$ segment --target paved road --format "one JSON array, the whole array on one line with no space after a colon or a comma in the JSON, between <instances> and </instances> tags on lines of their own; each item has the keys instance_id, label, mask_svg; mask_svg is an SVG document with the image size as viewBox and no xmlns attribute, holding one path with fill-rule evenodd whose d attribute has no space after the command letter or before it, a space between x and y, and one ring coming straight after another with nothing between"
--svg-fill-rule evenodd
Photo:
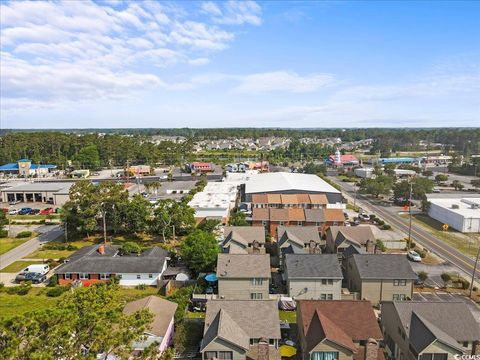
<instances>
[{"instance_id":1,"label":"paved road","mask_svg":"<svg viewBox=\"0 0 480 360\"><path fill-rule=\"evenodd\" d=\"M414 241L446 260L466 274L470 277L474 268L475 262L473 259L440 240L424 229L412 223L412 231L411 236ZM386 207L378 205L368 198L357 192L356 197L356 202L358 206L370 209L387 222L408 234L409 227L408 220L398 216ZM330 177L330 179L340 186L341 186L344 192L353 197L354 195L354 189L352 185L344 182L338 181L335 177ZM480 270L477 265L476 280L480 280Z\"/></svg>"},{"instance_id":2,"label":"paved road","mask_svg":"<svg viewBox=\"0 0 480 360\"><path fill-rule=\"evenodd\" d=\"M63 231L60 226L56 225L50 227L49 231L45 232L2 255L0 255L0 269L1 269L22 258L28 255L36 250L44 243L55 239L62 235Z\"/></svg>"}]
</instances>

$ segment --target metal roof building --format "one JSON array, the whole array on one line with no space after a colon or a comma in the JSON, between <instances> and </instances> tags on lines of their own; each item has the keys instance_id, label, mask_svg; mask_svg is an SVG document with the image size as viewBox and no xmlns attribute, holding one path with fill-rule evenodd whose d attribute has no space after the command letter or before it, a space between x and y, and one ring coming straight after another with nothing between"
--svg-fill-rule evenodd
<instances>
[{"instance_id":1,"label":"metal roof building","mask_svg":"<svg viewBox=\"0 0 480 360\"><path fill-rule=\"evenodd\" d=\"M465 233L476 233L480 232L480 197L477 193L476 197L468 197L464 195L455 197L444 197L428 196L428 200L430 204L428 215L434 219L444 224L447 224L455 230Z\"/></svg>"}]
</instances>

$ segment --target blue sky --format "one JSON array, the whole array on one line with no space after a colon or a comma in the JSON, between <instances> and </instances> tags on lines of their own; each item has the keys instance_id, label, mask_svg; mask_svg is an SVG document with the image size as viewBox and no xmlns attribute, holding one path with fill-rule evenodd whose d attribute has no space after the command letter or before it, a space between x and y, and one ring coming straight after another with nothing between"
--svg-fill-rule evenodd
<instances>
[{"instance_id":1,"label":"blue sky","mask_svg":"<svg viewBox=\"0 0 480 360\"><path fill-rule=\"evenodd\" d=\"M377 127L480 126L480 2L350 1L287 1L277 2L229 1L217 2L97 1L69 1L63 2L1 2L1 23L1 98L1 128L223 127Z\"/></svg>"}]
</instances>

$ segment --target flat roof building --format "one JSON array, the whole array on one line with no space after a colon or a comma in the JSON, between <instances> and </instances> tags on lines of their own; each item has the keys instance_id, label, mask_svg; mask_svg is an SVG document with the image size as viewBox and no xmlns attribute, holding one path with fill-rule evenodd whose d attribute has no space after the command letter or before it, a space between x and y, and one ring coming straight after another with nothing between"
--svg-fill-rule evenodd
<instances>
[{"instance_id":1,"label":"flat roof building","mask_svg":"<svg viewBox=\"0 0 480 360\"><path fill-rule=\"evenodd\" d=\"M14 201L27 202L34 202L49 203L54 205L61 206L69 200L69 193L70 187L75 183L71 182L45 182L23 183L16 184L13 182L0 190L1 198L1 202L10 202Z\"/></svg>"},{"instance_id":2,"label":"flat roof building","mask_svg":"<svg viewBox=\"0 0 480 360\"><path fill-rule=\"evenodd\" d=\"M456 197L440 197L429 195L427 198L430 204L428 215L434 219L444 224L448 224L452 228L463 233L476 233L480 232L480 197L478 194L473 197L468 197L464 195Z\"/></svg>"}]
</instances>

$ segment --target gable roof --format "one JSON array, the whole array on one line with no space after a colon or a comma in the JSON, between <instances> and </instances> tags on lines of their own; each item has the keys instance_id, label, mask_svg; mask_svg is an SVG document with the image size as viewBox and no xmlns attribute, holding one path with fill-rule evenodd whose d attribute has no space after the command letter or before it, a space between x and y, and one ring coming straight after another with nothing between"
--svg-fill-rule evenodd
<instances>
[{"instance_id":1,"label":"gable roof","mask_svg":"<svg viewBox=\"0 0 480 360\"><path fill-rule=\"evenodd\" d=\"M382 340L383 337L378 324L370 302L365 300L298 300L297 304L302 321L304 334L307 334L315 312L318 311L326 317L346 334L355 342L371 338L377 340Z\"/></svg>"},{"instance_id":2,"label":"gable roof","mask_svg":"<svg viewBox=\"0 0 480 360\"><path fill-rule=\"evenodd\" d=\"M310 202L312 204L320 205L324 205L328 204L328 200L326 195L324 194L309 194Z\"/></svg>"},{"instance_id":3,"label":"gable roof","mask_svg":"<svg viewBox=\"0 0 480 360\"><path fill-rule=\"evenodd\" d=\"M343 222L345 221L345 217L343 211L343 209L333 209L325 208L327 209L322 209L323 211L323 221L326 222L335 222L335 221L339 222Z\"/></svg>"},{"instance_id":4,"label":"gable roof","mask_svg":"<svg viewBox=\"0 0 480 360\"><path fill-rule=\"evenodd\" d=\"M352 257L358 272L361 279L417 279L417 277L405 255L399 254L354 254Z\"/></svg>"},{"instance_id":5,"label":"gable roof","mask_svg":"<svg viewBox=\"0 0 480 360\"><path fill-rule=\"evenodd\" d=\"M246 247L255 241L261 244L265 244L265 231L263 227L255 226L227 226L224 230L225 239L222 246L225 246L232 240L241 244Z\"/></svg>"},{"instance_id":6,"label":"gable roof","mask_svg":"<svg viewBox=\"0 0 480 360\"><path fill-rule=\"evenodd\" d=\"M98 250L101 245L86 246L73 254L68 258L66 263L62 264L55 272L58 274L73 273L98 273L114 274L121 273L160 273L162 270L167 260L168 254L163 248L156 247L143 251L139 256L135 255L119 255L119 250L122 246L114 245L104 245L105 253L101 255Z\"/></svg>"},{"instance_id":7,"label":"gable roof","mask_svg":"<svg viewBox=\"0 0 480 360\"><path fill-rule=\"evenodd\" d=\"M306 334L307 352L309 352L322 341L326 339L339 345L353 352L357 349L351 338L348 334L321 312L317 308L314 312L310 325Z\"/></svg>"},{"instance_id":8,"label":"gable roof","mask_svg":"<svg viewBox=\"0 0 480 360\"><path fill-rule=\"evenodd\" d=\"M289 209L283 208L270 208L270 221L288 221L289 219Z\"/></svg>"},{"instance_id":9,"label":"gable roof","mask_svg":"<svg viewBox=\"0 0 480 360\"><path fill-rule=\"evenodd\" d=\"M305 221L308 222L312 222L319 223L324 221L323 209L305 209L304 214L305 212Z\"/></svg>"},{"instance_id":10,"label":"gable roof","mask_svg":"<svg viewBox=\"0 0 480 360\"><path fill-rule=\"evenodd\" d=\"M413 312L422 319L433 325L453 338L458 342L469 341L480 339L480 327L465 303L461 302L444 302L438 301L432 302L406 301L404 302L386 302L382 303L382 310L384 307L390 311L396 311L406 333L412 328L411 322Z\"/></svg>"},{"instance_id":11,"label":"gable roof","mask_svg":"<svg viewBox=\"0 0 480 360\"><path fill-rule=\"evenodd\" d=\"M311 174L290 173L284 172L278 172L274 173L265 173L252 175L250 179L245 182L245 194L274 192L295 190L302 191L340 194L340 191L336 189L325 181L315 175Z\"/></svg>"},{"instance_id":12,"label":"gable roof","mask_svg":"<svg viewBox=\"0 0 480 360\"><path fill-rule=\"evenodd\" d=\"M218 254L217 263L217 269L216 274L219 279L236 278L271 278L270 259L270 254L232 254L222 253Z\"/></svg>"},{"instance_id":13,"label":"gable roof","mask_svg":"<svg viewBox=\"0 0 480 360\"><path fill-rule=\"evenodd\" d=\"M288 220L291 221L305 221L304 209L300 208L289 208L288 211Z\"/></svg>"},{"instance_id":14,"label":"gable roof","mask_svg":"<svg viewBox=\"0 0 480 360\"><path fill-rule=\"evenodd\" d=\"M250 338L280 339L280 323L277 302L274 300L209 300L207 303L207 309L205 317L204 338L202 342L201 350L220 334L222 338L227 337L225 340L248 350Z\"/></svg>"},{"instance_id":15,"label":"gable roof","mask_svg":"<svg viewBox=\"0 0 480 360\"><path fill-rule=\"evenodd\" d=\"M339 279L343 279L341 267L336 254L286 254L286 274L289 279L301 279L320 278Z\"/></svg>"},{"instance_id":16,"label":"gable roof","mask_svg":"<svg viewBox=\"0 0 480 360\"><path fill-rule=\"evenodd\" d=\"M332 226L326 231L331 233L331 236L334 241L336 246L340 245L343 241L348 240L356 243L360 245L365 245L368 240L375 242L375 237L372 230L370 226L358 225L360 226Z\"/></svg>"},{"instance_id":17,"label":"gable roof","mask_svg":"<svg viewBox=\"0 0 480 360\"><path fill-rule=\"evenodd\" d=\"M305 244L309 244L311 240L317 243L321 242L317 226L290 226L288 227L282 226L277 227L278 241L280 247L286 243L291 242L303 247Z\"/></svg>"},{"instance_id":18,"label":"gable roof","mask_svg":"<svg viewBox=\"0 0 480 360\"><path fill-rule=\"evenodd\" d=\"M127 303L123 311L126 314L132 314L139 310L146 309L153 313L154 317L152 322L149 328L149 332L157 336L164 337L173 318L178 305L175 303L153 295L138 300Z\"/></svg>"}]
</instances>

